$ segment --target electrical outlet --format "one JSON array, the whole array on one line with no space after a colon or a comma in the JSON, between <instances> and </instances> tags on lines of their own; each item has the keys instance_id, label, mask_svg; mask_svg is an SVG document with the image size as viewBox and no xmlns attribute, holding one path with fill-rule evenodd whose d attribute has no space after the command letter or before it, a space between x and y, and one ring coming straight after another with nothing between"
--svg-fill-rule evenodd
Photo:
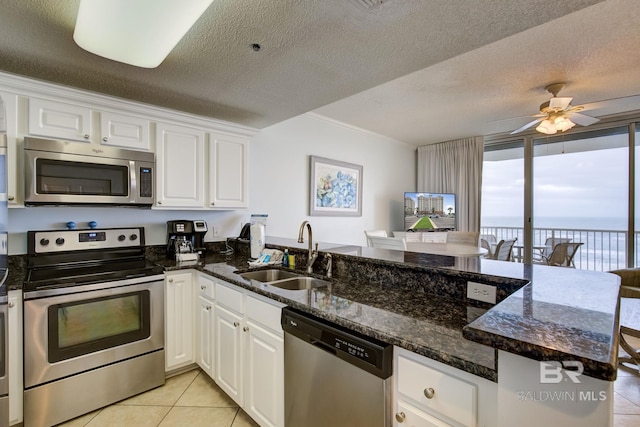
<instances>
[{"instance_id":1,"label":"electrical outlet","mask_svg":"<svg viewBox=\"0 0 640 427\"><path fill-rule=\"evenodd\" d=\"M489 285L468 281L467 284L467 298L489 303L494 304L496 303L496 286Z\"/></svg>"},{"instance_id":2,"label":"electrical outlet","mask_svg":"<svg viewBox=\"0 0 640 427\"><path fill-rule=\"evenodd\" d=\"M214 226L212 227L213 231L213 237L220 237L220 227L218 226Z\"/></svg>"}]
</instances>

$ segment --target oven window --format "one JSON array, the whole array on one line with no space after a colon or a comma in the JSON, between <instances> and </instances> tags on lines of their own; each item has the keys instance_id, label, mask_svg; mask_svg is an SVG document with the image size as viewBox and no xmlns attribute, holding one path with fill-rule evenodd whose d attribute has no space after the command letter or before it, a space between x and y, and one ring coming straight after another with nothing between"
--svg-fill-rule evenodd
<instances>
[{"instance_id":1,"label":"oven window","mask_svg":"<svg viewBox=\"0 0 640 427\"><path fill-rule=\"evenodd\" d=\"M36 191L40 194L96 195L101 196L128 196L129 188L128 179L129 171L127 166L63 161L38 158L36 162Z\"/></svg>"},{"instance_id":2,"label":"oven window","mask_svg":"<svg viewBox=\"0 0 640 427\"><path fill-rule=\"evenodd\" d=\"M148 290L137 292L54 305L48 307L48 320L49 328L48 332L49 362L56 362L67 359L148 338L150 334L150 294Z\"/></svg>"}]
</instances>

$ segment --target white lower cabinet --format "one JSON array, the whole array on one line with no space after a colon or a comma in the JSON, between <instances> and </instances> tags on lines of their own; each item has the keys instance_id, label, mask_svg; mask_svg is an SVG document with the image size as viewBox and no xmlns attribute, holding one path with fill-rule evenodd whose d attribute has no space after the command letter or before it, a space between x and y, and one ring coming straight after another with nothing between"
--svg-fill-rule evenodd
<instances>
[{"instance_id":1,"label":"white lower cabinet","mask_svg":"<svg viewBox=\"0 0 640 427\"><path fill-rule=\"evenodd\" d=\"M283 334L280 324L280 315L283 305L250 292L216 280L215 297L215 382L262 427L284 426L284 347Z\"/></svg>"},{"instance_id":2,"label":"white lower cabinet","mask_svg":"<svg viewBox=\"0 0 640 427\"><path fill-rule=\"evenodd\" d=\"M200 273L198 277L199 292L196 292L197 297L196 302L197 315L196 324L196 339L195 343L196 351L196 362L205 373L214 379L214 338L215 316L214 318L215 307L214 296L215 284L211 277Z\"/></svg>"},{"instance_id":3,"label":"white lower cabinet","mask_svg":"<svg viewBox=\"0 0 640 427\"><path fill-rule=\"evenodd\" d=\"M23 422L23 315L22 290L11 290L8 294L8 323L9 327L8 338L8 362L9 406L9 424L12 425L18 424Z\"/></svg>"},{"instance_id":4,"label":"white lower cabinet","mask_svg":"<svg viewBox=\"0 0 640 427\"><path fill-rule=\"evenodd\" d=\"M496 425L497 385L484 379L409 351L395 347L394 352L394 426L401 427L410 426L421 427L426 426L433 427L487 427Z\"/></svg>"},{"instance_id":5,"label":"white lower cabinet","mask_svg":"<svg viewBox=\"0 0 640 427\"><path fill-rule=\"evenodd\" d=\"M193 289L193 270L182 270L174 272L166 272L165 277L165 371L169 371L195 363L194 346L194 321L193 308L194 304Z\"/></svg>"}]
</instances>

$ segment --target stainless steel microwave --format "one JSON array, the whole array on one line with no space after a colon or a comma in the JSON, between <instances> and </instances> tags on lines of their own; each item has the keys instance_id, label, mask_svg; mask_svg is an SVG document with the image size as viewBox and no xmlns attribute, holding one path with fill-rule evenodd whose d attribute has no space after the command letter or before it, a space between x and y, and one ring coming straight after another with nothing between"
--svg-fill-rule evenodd
<instances>
[{"instance_id":1,"label":"stainless steel microwave","mask_svg":"<svg viewBox=\"0 0 640 427\"><path fill-rule=\"evenodd\" d=\"M154 175L155 165L153 153L130 150L72 142L25 137L24 142L25 174L25 205L110 205L147 207L152 205L154 200Z\"/></svg>"}]
</instances>

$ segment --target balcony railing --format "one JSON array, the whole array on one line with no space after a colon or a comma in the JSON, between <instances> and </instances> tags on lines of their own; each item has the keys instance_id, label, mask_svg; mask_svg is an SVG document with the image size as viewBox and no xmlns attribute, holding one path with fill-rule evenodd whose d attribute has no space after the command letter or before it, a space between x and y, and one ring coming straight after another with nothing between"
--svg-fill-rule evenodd
<instances>
[{"instance_id":1,"label":"balcony railing","mask_svg":"<svg viewBox=\"0 0 640 427\"><path fill-rule=\"evenodd\" d=\"M534 228L533 233L534 246L543 246L547 238L570 238L572 242L579 242L583 243L574 259L575 267L579 269L598 271L607 271L625 268L627 264L626 259L627 232L618 230L563 229L557 228ZM481 234L493 234L498 240L517 238L517 244L522 245L524 241L524 229L516 227L487 226L481 228ZM640 233L636 232L634 236L634 244L636 257L634 265L639 265Z\"/></svg>"}]
</instances>

